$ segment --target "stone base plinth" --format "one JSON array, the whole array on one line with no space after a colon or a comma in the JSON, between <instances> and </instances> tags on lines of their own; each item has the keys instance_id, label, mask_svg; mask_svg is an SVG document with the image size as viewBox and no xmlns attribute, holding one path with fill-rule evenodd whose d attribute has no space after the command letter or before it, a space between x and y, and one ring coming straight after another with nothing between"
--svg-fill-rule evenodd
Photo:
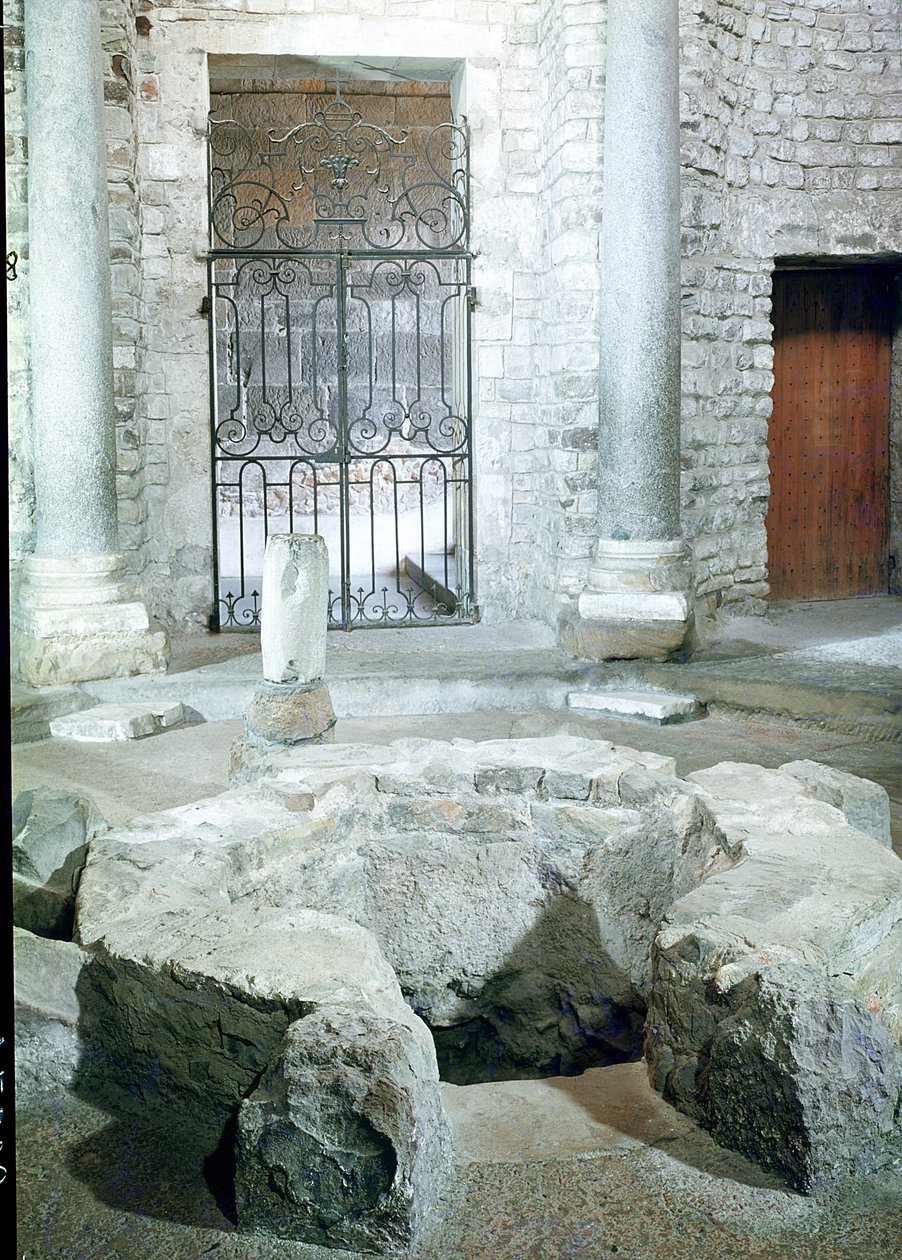
<instances>
[{"instance_id":1,"label":"stone base plinth","mask_svg":"<svg viewBox=\"0 0 902 1260\"><path fill-rule=\"evenodd\" d=\"M77 624L70 630L42 634L32 618L27 615L17 618L12 627L12 664L14 672L32 687L58 686L94 680L165 671L169 658L169 642L164 630L147 625L142 629L115 630L110 626L92 631L86 609L77 609ZM103 605L103 622L109 624L112 605Z\"/></svg>"},{"instance_id":2,"label":"stone base plinth","mask_svg":"<svg viewBox=\"0 0 902 1260\"><path fill-rule=\"evenodd\" d=\"M321 680L303 684L284 684L264 682L258 685L246 715L247 736L281 744L294 744L313 740L320 741L331 732L336 720L328 687Z\"/></svg>"},{"instance_id":3,"label":"stone base plinth","mask_svg":"<svg viewBox=\"0 0 902 1260\"><path fill-rule=\"evenodd\" d=\"M30 557L24 566L19 606L11 618L12 666L15 674L34 687L55 686L166 670L169 659L169 640L163 628L151 626L145 606L132 595L123 557L119 553L69 557Z\"/></svg>"},{"instance_id":4,"label":"stone base plinth","mask_svg":"<svg viewBox=\"0 0 902 1260\"><path fill-rule=\"evenodd\" d=\"M693 624L692 605L686 592L689 587L688 552L682 539L622 540L599 539L587 584L578 601L578 608L563 613L557 634L562 647L580 660L639 659L664 660L686 644Z\"/></svg>"},{"instance_id":5,"label":"stone base plinth","mask_svg":"<svg viewBox=\"0 0 902 1260\"><path fill-rule=\"evenodd\" d=\"M686 642L692 625L686 620L603 618L583 618L574 610L563 615L558 626L558 639L562 648L576 658L582 660L644 659L654 661L664 661L682 648Z\"/></svg>"}]
</instances>

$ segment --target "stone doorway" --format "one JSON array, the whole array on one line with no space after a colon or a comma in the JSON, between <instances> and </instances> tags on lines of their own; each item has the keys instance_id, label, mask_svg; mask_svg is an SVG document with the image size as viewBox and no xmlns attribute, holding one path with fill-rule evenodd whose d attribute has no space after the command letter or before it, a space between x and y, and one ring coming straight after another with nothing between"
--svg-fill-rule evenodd
<instances>
[{"instance_id":1,"label":"stone doorway","mask_svg":"<svg viewBox=\"0 0 902 1260\"><path fill-rule=\"evenodd\" d=\"M333 628L443 624L476 619L473 593L470 344L470 279L467 133L453 122L447 83L344 82L269 83L269 91L249 91L243 81L216 83L210 119L210 289L216 629L259 629L262 556L269 533L320 533L326 540L330 558L329 621Z\"/></svg>"},{"instance_id":2,"label":"stone doorway","mask_svg":"<svg viewBox=\"0 0 902 1260\"><path fill-rule=\"evenodd\" d=\"M767 522L769 577L773 598L821 600L886 593L889 589L890 451L890 376L896 295L892 268L852 265L843 267L786 268L775 271L773 292L774 360L773 410L769 427L771 494Z\"/></svg>"}]
</instances>

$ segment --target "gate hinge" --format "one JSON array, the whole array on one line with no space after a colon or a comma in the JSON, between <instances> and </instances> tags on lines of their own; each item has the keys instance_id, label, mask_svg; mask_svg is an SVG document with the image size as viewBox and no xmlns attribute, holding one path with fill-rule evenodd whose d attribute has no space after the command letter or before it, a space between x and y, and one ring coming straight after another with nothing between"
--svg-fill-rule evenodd
<instances>
[{"instance_id":1,"label":"gate hinge","mask_svg":"<svg viewBox=\"0 0 902 1260\"><path fill-rule=\"evenodd\" d=\"M198 314L204 317L208 317L211 313L212 306L209 294L203 296L198 310Z\"/></svg>"},{"instance_id":2,"label":"gate hinge","mask_svg":"<svg viewBox=\"0 0 902 1260\"><path fill-rule=\"evenodd\" d=\"M478 300L476 287L471 286L467 288L467 301L469 308L471 311L475 309Z\"/></svg>"}]
</instances>

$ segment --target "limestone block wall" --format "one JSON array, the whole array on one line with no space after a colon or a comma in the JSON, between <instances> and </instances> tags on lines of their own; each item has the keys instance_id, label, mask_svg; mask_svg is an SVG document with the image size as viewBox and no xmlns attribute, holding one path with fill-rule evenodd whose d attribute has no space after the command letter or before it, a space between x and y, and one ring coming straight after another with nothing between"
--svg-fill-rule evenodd
<instances>
[{"instance_id":1,"label":"limestone block wall","mask_svg":"<svg viewBox=\"0 0 902 1260\"><path fill-rule=\"evenodd\" d=\"M5 141L7 218L6 231L7 250L18 253L18 279L6 284L8 323L8 375L10 534L10 551L14 590L19 560L31 549L34 509L32 481L32 448L28 412L29 375L28 286L27 126L25 108L24 37L24 0L10 0L4 7L4 60L6 135Z\"/></svg>"},{"instance_id":2,"label":"limestone block wall","mask_svg":"<svg viewBox=\"0 0 902 1260\"><path fill-rule=\"evenodd\" d=\"M512 560L514 516L512 453L515 429L531 445L535 311L531 283L536 251L536 50L533 35L539 7L531 3L421 0L350 0L339 8L323 0L215 0L175 3L143 1L138 67L141 196L145 210L143 276L147 316L148 463L167 471L147 488L149 542L145 592L156 614L172 625L188 626L204 622L210 607L211 536L209 486L207 322L198 312L206 290L204 122L209 102L207 56L397 57L401 73L416 79L416 59L440 58L454 66L453 97L457 114L468 117L473 139L472 245L479 255L475 278L479 301L473 317L474 379L478 382L475 449L480 600L489 619L518 616L536 608L528 568ZM519 504L525 522L534 508Z\"/></svg>"},{"instance_id":3,"label":"limestone block wall","mask_svg":"<svg viewBox=\"0 0 902 1260\"><path fill-rule=\"evenodd\" d=\"M683 400L684 526L692 544L698 592L715 603L755 599L767 593L765 518L769 488L767 433L772 375L771 275L775 259L902 258L902 76L899 65L900 12L894 0L811 0L791 4L761 0L684 0L682 9L683 251ZM899 516L897 463L895 516Z\"/></svg>"},{"instance_id":4,"label":"limestone block wall","mask_svg":"<svg viewBox=\"0 0 902 1260\"><path fill-rule=\"evenodd\" d=\"M136 117L138 96L136 19L140 0L104 0L101 14L105 72L104 86L111 257L114 389L116 416L118 525L120 549L127 555L130 571L140 580L145 564L147 506L144 487L159 473L148 461L146 416L143 403L147 387L144 359L146 318L141 281L143 209L140 198Z\"/></svg>"},{"instance_id":5,"label":"limestone block wall","mask_svg":"<svg viewBox=\"0 0 902 1260\"><path fill-rule=\"evenodd\" d=\"M542 177L540 192L542 250L536 273L542 320L537 359L535 448L528 466L515 472L515 495L530 492L531 511L537 514L534 564L544 587L545 616L552 617L560 600L577 597L585 581L596 533L597 489L599 235L602 211L602 164L605 24L606 6L599 0L552 0L544 7L539 28L539 61L542 68L540 154Z\"/></svg>"}]
</instances>

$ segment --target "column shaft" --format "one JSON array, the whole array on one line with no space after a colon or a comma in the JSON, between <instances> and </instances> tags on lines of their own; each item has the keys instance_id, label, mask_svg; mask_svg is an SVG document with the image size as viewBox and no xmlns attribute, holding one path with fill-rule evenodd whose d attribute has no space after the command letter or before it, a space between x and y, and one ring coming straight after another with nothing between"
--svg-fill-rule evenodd
<instances>
[{"instance_id":1,"label":"column shaft","mask_svg":"<svg viewBox=\"0 0 902 1260\"><path fill-rule=\"evenodd\" d=\"M608 0L602 231L601 236L599 537L611 539L673 539L680 535L679 433L680 413L680 185L678 73L679 17L678 0Z\"/></svg>"},{"instance_id":2,"label":"column shaft","mask_svg":"<svg viewBox=\"0 0 902 1260\"><path fill-rule=\"evenodd\" d=\"M26 0L26 81L29 146L29 288L36 525L34 553L25 564L18 608L13 611L13 666L25 680L36 685L67 683L165 668L169 653L165 633L150 627L145 606L130 596L123 555L118 553L109 234L99 0Z\"/></svg>"},{"instance_id":3,"label":"column shaft","mask_svg":"<svg viewBox=\"0 0 902 1260\"><path fill-rule=\"evenodd\" d=\"M44 557L111 554L117 552L117 533L109 239L99 9L98 0L26 0L26 48L29 154L29 293L31 320L32 403L37 517L35 555Z\"/></svg>"},{"instance_id":4,"label":"column shaft","mask_svg":"<svg viewBox=\"0 0 902 1260\"><path fill-rule=\"evenodd\" d=\"M600 299L599 509L596 551L577 610L565 613L561 628L562 642L577 655L598 659L625 657L665 657L684 642L691 622L685 545L680 531L680 334L679 0L608 0Z\"/></svg>"}]
</instances>

